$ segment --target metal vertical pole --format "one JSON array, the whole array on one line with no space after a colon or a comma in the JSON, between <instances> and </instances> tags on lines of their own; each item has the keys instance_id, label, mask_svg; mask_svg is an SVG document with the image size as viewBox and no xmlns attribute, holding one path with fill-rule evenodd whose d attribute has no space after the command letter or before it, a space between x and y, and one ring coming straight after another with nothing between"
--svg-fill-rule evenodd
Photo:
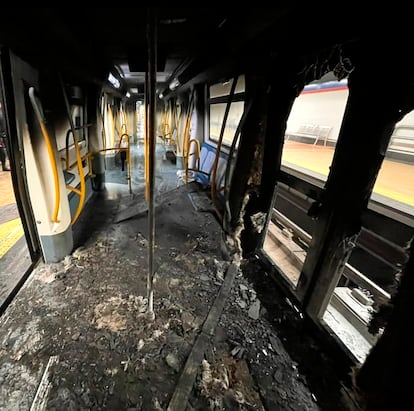
<instances>
[{"instance_id":1,"label":"metal vertical pole","mask_svg":"<svg viewBox=\"0 0 414 411\"><path fill-rule=\"evenodd\" d=\"M153 302L154 292L153 288L154 268L155 229L155 207L154 190L155 178L154 171L155 141L156 89L156 46L157 42L156 21L156 14L153 8L149 7L147 14L147 42L148 64L146 80L147 112L148 116L147 120L148 164L148 182L149 188L148 225L149 239L148 262L147 291L148 306L147 311L148 318L152 320L155 318L153 307Z\"/></svg>"}]
</instances>

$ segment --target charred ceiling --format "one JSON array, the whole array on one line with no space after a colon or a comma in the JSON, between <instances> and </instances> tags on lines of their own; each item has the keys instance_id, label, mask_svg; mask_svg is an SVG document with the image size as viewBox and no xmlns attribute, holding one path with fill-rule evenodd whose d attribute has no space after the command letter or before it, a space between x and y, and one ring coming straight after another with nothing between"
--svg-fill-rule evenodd
<instances>
[{"instance_id":1,"label":"charred ceiling","mask_svg":"<svg viewBox=\"0 0 414 411\"><path fill-rule=\"evenodd\" d=\"M159 88L167 87L172 79L178 78L181 85L188 86L197 82L233 74L242 70L260 70L264 62L275 60L279 63L291 59L300 59L339 45L347 45L366 38L380 44L403 38L392 28L399 20L390 15L385 19L370 20L370 30L364 29L368 18L359 10L332 5L327 9L317 4L307 5L291 2L287 4L271 8L191 8L187 7L157 8L157 80ZM104 82L111 71L120 78L125 87L143 87L147 62L147 8L86 8L81 10L62 7L58 8L35 8L1 9L0 44L9 47L17 54L36 67L63 72L66 77L87 82Z\"/></svg>"}]
</instances>

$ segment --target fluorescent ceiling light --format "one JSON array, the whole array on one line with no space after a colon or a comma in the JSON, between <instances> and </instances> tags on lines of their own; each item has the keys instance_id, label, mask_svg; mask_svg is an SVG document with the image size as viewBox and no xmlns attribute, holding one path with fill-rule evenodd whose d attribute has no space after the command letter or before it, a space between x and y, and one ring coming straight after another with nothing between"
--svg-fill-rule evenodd
<instances>
[{"instance_id":1,"label":"fluorescent ceiling light","mask_svg":"<svg viewBox=\"0 0 414 411\"><path fill-rule=\"evenodd\" d=\"M121 84L120 86L120 81L111 73L109 73L108 80L112 85L113 86L116 88L120 88Z\"/></svg>"}]
</instances>

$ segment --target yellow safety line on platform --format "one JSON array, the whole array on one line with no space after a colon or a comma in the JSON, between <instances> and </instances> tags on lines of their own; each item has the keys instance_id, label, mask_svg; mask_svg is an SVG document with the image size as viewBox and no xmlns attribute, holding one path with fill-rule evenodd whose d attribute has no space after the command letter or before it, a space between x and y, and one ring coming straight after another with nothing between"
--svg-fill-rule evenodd
<instances>
[{"instance_id":1,"label":"yellow safety line on platform","mask_svg":"<svg viewBox=\"0 0 414 411\"><path fill-rule=\"evenodd\" d=\"M1 259L23 235L24 232L20 218L16 218L0 225L0 257Z\"/></svg>"},{"instance_id":2,"label":"yellow safety line on platform","mask_svg":"<svg viewBox=\"0 0 414 411\"><path fill-rule=\"evenodd\" d=\"M334 152L333 148L311 146L303 144L297 143L292 149L287 143L283 152L282 159L282 164L297 166L302 169L306 169L319 174L327 178L332 160ZM374 193L375 193L414 207L414 187L413 180L404 179L414 168L412 165L404 164L397 164L401 173L400 179L394 182L390 174L391 170L387 170L387 162L392 163L386 159L383 166L384 170L380 171L378 178L374 187ZM390 187L391 180L393 187Z\"/></svg>"}]
</instances>

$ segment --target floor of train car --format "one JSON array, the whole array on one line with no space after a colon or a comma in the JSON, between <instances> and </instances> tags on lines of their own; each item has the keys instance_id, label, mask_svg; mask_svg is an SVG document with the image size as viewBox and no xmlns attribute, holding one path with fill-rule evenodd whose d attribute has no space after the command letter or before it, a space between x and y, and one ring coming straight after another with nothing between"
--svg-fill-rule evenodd
<instances>
[{"instance_id":1,"label":"floor of train car","mask_svg":"<svg viewBox=\"0 0 414 411\"><path fill-rule=\"evenodd\" d=\"M145 209L140 177L133 178L132 196L126 184L107 182L104 190L95 194L88 209L81 217L75 251L59 263L39 265L1 318L0 335L0 410L165 410L205 319L221 287L229 263L223 260L220 251L220 227L209 205L208 193L193 183L177 187L176 170L159 150L157 164L163 166L170 182L159 176L156 181L165 183L161 192L157 190L155 266L155 321L150 322L145 318L148 232L146 212L132 213L128 219L118 219L131 207ZM205 360L199 368L185 410L221 409L230 410L346 410L341 393L343 379L339 359L324 346L298 312L294 311L256 259L244 262L235 278L217 327L205 350ZM141 168L134 156L135 168Z\"/></svg>"}]
</instances>

